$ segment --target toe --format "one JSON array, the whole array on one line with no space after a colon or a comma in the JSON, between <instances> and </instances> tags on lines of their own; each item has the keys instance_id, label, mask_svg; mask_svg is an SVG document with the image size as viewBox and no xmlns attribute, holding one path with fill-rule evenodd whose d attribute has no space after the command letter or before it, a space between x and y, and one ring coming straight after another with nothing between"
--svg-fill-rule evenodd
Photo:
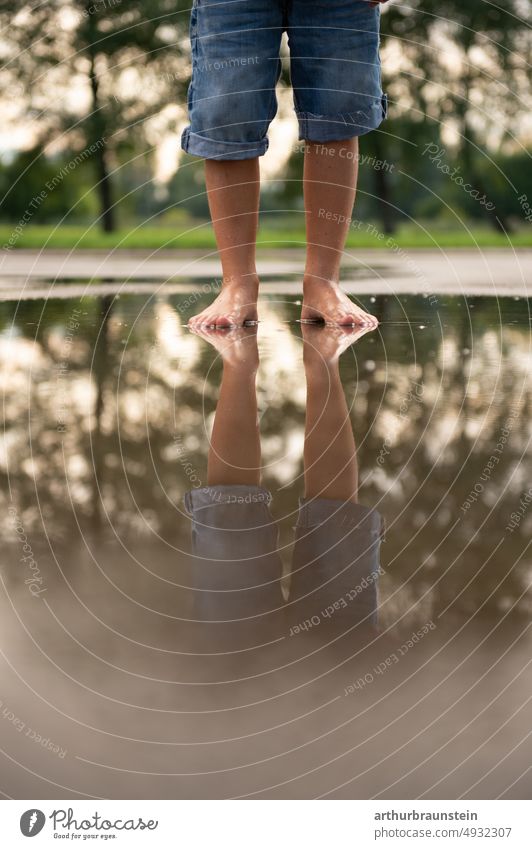
<instances>
[{"instance_id":1,"label":"toe","mask_svg":"<svg viewBox=\"0 0 532 849\"><path fill-rule=\"evenodd\" d=\"M209 312L201 313L197 318L197 326L204 328L208 328L214 326L214 319L213 315Z\"/></svg>"},{"instance_id":2,"label":"toe","mask_svg":"<svg viewBox=\"0 0 532 849\"><path fill-rule=\"evenodd\" d=\"M234 318L230 315L224 315L220 316L217 316L214 321L216 328L230 328L235 326Z\"/></svg>"},{"instance_id":3,"label":"toe","mask_svg":"<svg viewBox=\"0 0 532 849\"><path fill-rule=\"evenodd\" d=\"M376 326L377 322L374 316L363 311L355 312L350 315L350 319L353 325L358 326Z\"/></svg>"}]
</instances>

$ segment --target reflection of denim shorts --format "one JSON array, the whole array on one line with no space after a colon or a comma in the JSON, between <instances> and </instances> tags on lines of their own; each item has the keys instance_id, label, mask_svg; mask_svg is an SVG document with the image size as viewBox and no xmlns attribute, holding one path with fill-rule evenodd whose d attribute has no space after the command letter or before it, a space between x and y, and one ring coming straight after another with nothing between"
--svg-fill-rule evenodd
<instances>
[{"instance_id":1,"label":"reflection of denim shorts","mask_svg":"<svg viewBox=\"0 0 532 849\"><path fill-rule=\"evenodd\" d=\"M282 605L280 582L282 567L277 548L278 529L269 509L271 494L259 487L235 485L207 487L187 493L184 504L192 520L192 538L194 559L193 582L197 597L195 606L200 618L220 621L241 617L262 616L279 610ZM377 584L380 572L379 555L383 524L378 512L358 504L327 499L301 500L296 530L296 540L293 557L289 603L291 621L300 621L317 616L331 618L342 628L361 622L376 624Z\"/></svg>"},{"instance_id":2,"label":"reflection of denim shorts","mask_svg":"<svg viewBox=\"0 0 532 849\"><path fill-rule=\"evenodd\" d=\"M182 146L189 153L209 159L248 159L264 154L268 147L267 130L277 108L275 89L281 70L279 55L282 33L286 30L289 38L291 79L301 139L316 142L342 140L361 135L379 126L386 114L386 100L381 89L379 46L379 8L370 6L368 0L195 0L191 14L192 79L189 91L189 125L183 133Z\"/></svg>"},{"instance_id":3,"label":"reflection of denim shorts","mask_svg":"<svg viewBox=\"0 0 532 849\"><path fill-rule=\"evenodd\" d=\"M301 610L299 618L302 622L304 612L311 621L317 616L320 620L327 619L341 629L356 624L377 625L378 581L382 571L380 565L380 545L384 530L383 519L377 511L359 504L328 499L302 499L296 530L296 541L293 558L290 598L296 610Z\"/></svg>"},{"instance_id":4,"label":"reflection of denim shorts","mask_svg":"<svg viewBox=\"0 0 532 849\"><path fill-rule=\"evenodd\" d=\"M225 621L249 616L261 617L280 608L283 604L280 583L282 567L277 548L278 531L269 510L271 495L261 488L242 485L224 485L201 488L188 492L185 497L185 507L192 519L192 584L195 589L194 607L199 619L214 621Z\"/></svg>"}]
</instances>

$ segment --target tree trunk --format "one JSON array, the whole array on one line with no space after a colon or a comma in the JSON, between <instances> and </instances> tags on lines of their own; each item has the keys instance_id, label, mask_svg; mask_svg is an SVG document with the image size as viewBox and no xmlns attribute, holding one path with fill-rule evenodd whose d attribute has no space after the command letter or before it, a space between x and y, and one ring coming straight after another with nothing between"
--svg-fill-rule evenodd
<instances>
[{"instance_id":1,"label":"tree trunk","mask_svg":"<svg viewBox=\"0 0 532 849\"><path fill-rule=\"evenodd\" d=\"M98 192L100 200L101 222L103 231L108 233L116 231L116 223L113 205L112 204L112 188L107 163L107 150L104 142L98 149L97 154Z\"/></svg>"},{"instance_id":2,"label":"tree trunk","mask_svg":"<svg viewBox=\"0 0 532 849\"><path fill-rule=\"evenodd\" d=\"M97 145L96 160L97 176L98 180L97 187L100 203L100 218L103 231L107 233L116 231L116 222L112 199L112 188L107 159L108 151L105 135L106 127L99 95L99 83L95 65L95 52L91 43L89 47L90 63L90 69L89 73L92 98L91 107L91 119L92 133L91 144Z\"/></svg>"},{"instance_id":3,"label":"tree trunk","mask_svg":"<svg viewBox=\"0 0 532 849\"><path fill-rule=\"evenodd\" d=\"M91 435L93 476L92 481L92 522L94 531L99 532L102 525L102 510L101 493L104 488L105 454L104 437L102 431L102 418L104 410L104 395L107 381L112 372L110 358L109 323L115 304L114 295L99 298L99 320L96 325L93 353L92 375L96 386L96 397L94 409L94 429Z\"/></svg>"}]
</instances>

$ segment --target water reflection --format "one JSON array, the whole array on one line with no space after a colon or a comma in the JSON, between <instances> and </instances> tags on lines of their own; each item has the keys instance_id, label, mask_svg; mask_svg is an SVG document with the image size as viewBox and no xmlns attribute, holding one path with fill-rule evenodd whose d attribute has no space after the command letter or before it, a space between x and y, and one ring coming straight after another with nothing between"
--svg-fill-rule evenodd
<instances>
[{"instance_id":1,"label":"water reflection","mask_svg":"<svg viewBox=\"0 0 532 849\"><path fill-rule=\"evenodd\" d=\"M530 344L527 304L510 300L381 298L370 308L382 319L379 330L356 339L338 331L293 325L298 309L289 299L265 300L260 331L195 337L183 327L192 309L177 298L107 297L0 304L0 348L4 411L1 453L3 550L0 637L3 683L0 729L5 793L20 798L62 798L67 795L166 798L204 796L469 796L528 796L525 707L528 698L530 534L529 488ZM386 520L386 542L381 549L382 515Z\"/></svg>"},{"instance_id":2,"label":"water reflection","mask_svg":"<svg viewBox=\"0 0 532 849\"><path fill-rule=\"evenodd\" d=\"M290 635L305 632L326 620L352 625L377 623L377 585L382 520L378 513L358 504L358 470L353 432L339 371L339 356L367 331L355 331L303 326L303 354L307 391L304 443L304 496L300 500L295 530L296 538L288 581L289 617L296 621ZM194 560L194 585L200 591L196 606L207 622L224 624L223 633L231 630L228 624L278 614L283 606L281 587L282 563L278 548L278 527L270 511L271 493L261 487L261 453L256 384L259 356L256 329L232 331L205 331L200 335L219 352L223 365L219 396L215 412L208 457L207 486L189 491L186 496L187 510L191 517ZM225 643L218 628L213 640ZM260 625L253 620L252 629L256 631Z\"/></svg>"}]
</instances>

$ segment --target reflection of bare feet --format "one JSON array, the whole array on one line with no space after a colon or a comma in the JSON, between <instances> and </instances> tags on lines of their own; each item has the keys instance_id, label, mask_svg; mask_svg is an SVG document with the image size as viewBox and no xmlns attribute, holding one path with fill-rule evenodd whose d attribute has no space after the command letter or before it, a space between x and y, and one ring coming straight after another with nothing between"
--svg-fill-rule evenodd
<instances>
[{"instance_id":1,"label":"reflection of bare feet","mask_svg":"<svg viewBox=\"0 0 532 849\"><path fill-rule=\"evenodd\" d=\"M223 282L221 291L213 303L200 313L189 320L189 326L194 329L201 327L213 327L222 328L243 326L246 322L257 322L257 303L259 282L257 275L247 275L244 277Z\"/></svg>"},{"instance_id":2,"label":"reflection of bare feet","mask_svg":"<svg viewBox=\"0 0 532 849\"><path fill-rule=\"evenodd\" d=\"M302 321L308 321L343 326L370 326L374 329L378 324L377 319L353 303L349 298L340 288L338 284L321 278L311 277L305 277L303 284L303 304L301 316Z\"/></svg>"},{"instance_id":3,"label":"reflection of bare feet","mask_svg":"<svg viewBox=\"0 0 532 849\"><path fill-rule=\"evenodd\" d=\"M226 329L209 328L200 326L190 328L194 333L210 344L219 352L225 366L240 367L250 371L256 371L259 364L259 357L257 343L257 326Z\"/></svg>"},{"instance_id":4,"label":"reflection of bare feet","mask_svg":"<svg viewBox=\"0 0 532 849\"><path fill-rule=\"evenodd\" d=\"M339 326L331 326L323 327L316 324L309 323L302 325L302 335L304 343L304 362L310 364L316 360L327 365L336 363L343 352L367 333L374 330L376 326L360 326L355 329Z\"/></svg>"}]
</instances>

